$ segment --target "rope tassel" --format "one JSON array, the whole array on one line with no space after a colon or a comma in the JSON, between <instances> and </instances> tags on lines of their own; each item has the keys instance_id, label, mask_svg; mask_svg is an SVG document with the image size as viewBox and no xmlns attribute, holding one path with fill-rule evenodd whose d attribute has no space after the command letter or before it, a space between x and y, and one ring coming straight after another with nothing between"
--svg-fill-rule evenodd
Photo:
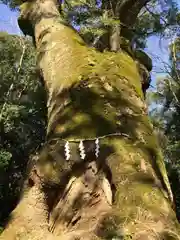
<instances>
[{"instance_id":1,"label":"rope tassel","mask_svg":"<svg viewBox=\"0 0 180 240\"><path fill-rule=\"evenodd\" d=\"M96 158L98 158L100 150L99 140L98 137L95 141L95 146L96 144L95 149L95 154Z\"/></svg>"},{"instance_id":2,"label":"rope tassel","mask_svg":"<svg viewBox=\"0 0 180 240\"><path fill-rule=\"evenodd\" d=\"M65 154L66 160L69 160L71 156L70 153L70 148L68 140L65 145Z\"/></svg>"},{"instance_id":3,"label":"rope tassel","mask_svg":"<svg viewBox=\"0 0 180 240\"><path fill-rule=\"evenodd\" d=\"M84 144L83 146L83 141L81 140L79 144L80 156L80 158L84 160L86 156L85 151Z\"/></svg>"}]
</instances>

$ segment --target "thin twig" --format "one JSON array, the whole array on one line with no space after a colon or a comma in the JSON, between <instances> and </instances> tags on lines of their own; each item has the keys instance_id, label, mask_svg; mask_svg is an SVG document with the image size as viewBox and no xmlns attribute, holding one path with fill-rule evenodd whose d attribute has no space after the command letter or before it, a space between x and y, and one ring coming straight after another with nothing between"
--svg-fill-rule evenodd
<instances>
[{"instance_id":1,"label":"thin twig","mask_svg":"<svg viewBox=\"0 0 180 240\"><path fill-rule=\"evenodd\" d=\"M172 51L173 61L175 66L175 70L178 80L180 80L180 76L177 69L177 64L176 51L176 41L174 40L172 44Z\"/></svg>"},{"instance_id":2,"label":"thin twig","mask_svg":"<svg viewBox=\"0 0 180 240\"><path fill-rule=\"evenodd\" d=\"M159 21L159 17L157 17L146 5L145 8L154 18L156 21L158 19ZM160 17L160 18L164 23L166 27L168 24L165 20L164 18Z\"/></svg>"},{"instance_id":3,"label":"thin twig","mask_svg":"<svg viewBox=\"0 0 180 240\"><path fill-rule=\"evenodd\" d=\"M174 92L172 88L172 84L169 78L167 78L169 87L173 95L175 100L177 101L175 102L179 105L177 106L180 106L179 101L177 97L175 92Z\"/></svg>"},{"instance_id":4,"label":"thin twig","mask_svg":"<svg viewBox=\"0 0 180 240\"><path fill-rule=\"evenodd\" d=\"M20 39L20 43L22 46L22 50L23 48L22 52L19 62L17 71L15 77L16 78L17 78L19 73L21 69L24 56L26 48L26 44L25 46L24 41L22 41L21 37ZM10 87L9 88L5 98L6 98L6 101L4 103L0 112L0 122L2 121L3 117L3 113L7 105L8 98L10 94L14 87L14 83L11 83Z\"/></svg>"}]
</instances>

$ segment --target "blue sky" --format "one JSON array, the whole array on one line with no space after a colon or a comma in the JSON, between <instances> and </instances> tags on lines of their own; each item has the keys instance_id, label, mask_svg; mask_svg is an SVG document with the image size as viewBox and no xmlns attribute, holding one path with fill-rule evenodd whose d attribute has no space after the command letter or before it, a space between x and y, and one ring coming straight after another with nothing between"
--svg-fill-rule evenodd
<instances>
[{"instance_id":1,"label":"blue sky","mask_svg":"<svg viewBox=\"0 0 180 240\"><path fill-rule=\"evenodd\" d=\"M153 69L151 74L152 78L151 86L155 86L156 79L166 75L165 65L166 66L167 66L169 62L169 47L170 41L168 40L161 40L159 37L153 36L148 39L147 44L146 52L150 55L153 61Z\"/></svg>"},{"instance_id":2,"label":"blue sky","mask_svg":"<svg viewBox=\"0 0 180 240\"><path fill-rule=\"evenodd\" d=\"M168 50L169 40L165 40L159 41L161 40L157 37L151 36L148 40L147 49L146 47L146 52L152 57L153 61L152 81L152 85L155 86L156 79L161 76L162 76L163 72L165 72L164 67L164 63L168 64ZM8 7L4 4L0 4L0 31L6 31L11 34L21 34L21 32L19 28L17 23L17 19L18 13L14 11L10 11Z\"/></svg>"},{"instance_id":3,"label":"blue sky","mask_svg":"<svg viewBox=\"0 0 180 240\"><path fill-rule=\"evenodd\" d=\"M0 31L5 31L11 34L20 34L20 30L17 23L17 19L18 13L14 11L10 11L8 7L6 5L2 4L0 4Z\"/></svg>"}]
</instances>

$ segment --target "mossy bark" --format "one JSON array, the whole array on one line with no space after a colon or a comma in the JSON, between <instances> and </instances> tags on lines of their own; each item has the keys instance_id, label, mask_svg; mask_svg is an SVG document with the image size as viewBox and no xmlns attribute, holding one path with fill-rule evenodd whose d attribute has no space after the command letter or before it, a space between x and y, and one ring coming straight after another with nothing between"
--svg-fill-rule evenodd
<instances>
[{"instance_id":1,"label":"mossy bark","mask_svg":"<svg viewBox=\"0 0 180 240\"><path fill-rule=\"evenodd\" d=\"M162 156L153 133L153 129L147 114L140 82L140 78L135 61L125 53L100 53L87 47L79 35L71 28L64 23L60 15L55 1L49 0L39 0L23 5L19 22L25 33L34 34L37 50L38 64L46 86L48 97L48 114L47 141L38 158L29 169L25 188L21 200L11 216L9 223L0 238L9 240L14 239L38 240L45 239L51 240L60 239L114 239L160 239L179 239L179 227L172 206L172 196ZM87 158L81 160L78 150L79 140L89 138L84 143ZM100 153L98 158L95 157L94 147L94 139L100 136ZM69 160L65 161L64 146L67 139L70 144L71 156Z\"/></svg>"}]
</instances>

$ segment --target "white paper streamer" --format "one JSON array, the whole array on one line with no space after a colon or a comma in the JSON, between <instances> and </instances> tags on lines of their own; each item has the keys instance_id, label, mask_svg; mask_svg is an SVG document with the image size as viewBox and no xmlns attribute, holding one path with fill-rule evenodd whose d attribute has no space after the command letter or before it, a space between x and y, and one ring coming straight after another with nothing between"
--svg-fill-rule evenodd
<instances>
[{"instance_id":1,"label":"white paper streamer","mask_svg":"<svg viewBox=\"0 0 180 240\"><path fill-rule=\"evenodd\" d=\"M80 141L79 147L80 153L81 160L82 158L84 160L86 156L85 151L84 144L83 146L83 141Z\"/></svg>"},{"instance_id":2,"label":"white paper streamer","mask_svg":"<svg viewBox=\"0 0 180 240\"><path fill-rule=\"evenodd\" d=\"M69 160L71 156L70 153L70 148L68 140L65 145L65 154L66 160Z\"/></svg>"},{"instance_id":3,"label":"white paper streamer","mask_svg":"<svg viewBox=\"0 0 180 240\"><path fill-rule=\"evenodd\" d=\"M96 158L98 158L100 150L99 140L98 137L95 141L95 146L96 144L95 149L95 154Z\"/></svg>"}]
</instances>

